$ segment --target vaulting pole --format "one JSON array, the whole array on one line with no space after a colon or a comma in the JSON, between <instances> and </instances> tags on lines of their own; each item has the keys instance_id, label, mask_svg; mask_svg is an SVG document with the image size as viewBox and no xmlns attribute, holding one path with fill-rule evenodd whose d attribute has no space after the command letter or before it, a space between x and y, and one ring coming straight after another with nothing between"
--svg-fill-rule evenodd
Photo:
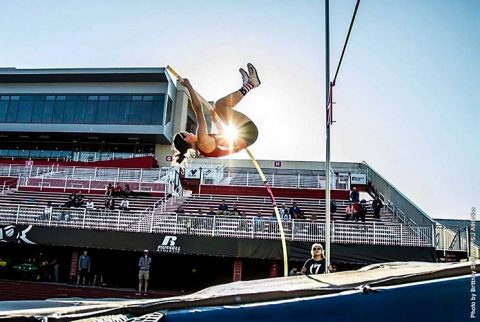
<instances>
[{"instance_id":1,"label":"vaulting pole","mask_svg":"<svg viewBox=\"0 0 480 322\"><path fill-rule=\"evenodd\" d=\"M279 227L282 247L283 256L284 272L284 276L287 277L288 275L288 257L287 252L285 235L282 222L276 202L275 198L266 178L261 168L256 160L253 155L247 147L245 149L260 176L271 199L274 210L276 217L277 222Z\"/></svg>"}]
</instances>

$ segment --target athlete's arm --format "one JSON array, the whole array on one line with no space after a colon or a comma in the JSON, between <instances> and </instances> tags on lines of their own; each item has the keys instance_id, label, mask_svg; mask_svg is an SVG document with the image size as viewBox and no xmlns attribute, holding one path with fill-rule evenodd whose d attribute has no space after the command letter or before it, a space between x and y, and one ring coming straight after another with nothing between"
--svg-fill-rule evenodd
<instances>
[{"instance_id":1,"label":"athlete's arm","mask_svg":"<svg viewBox=\"0 0 480 322\"><path fill-rule=\"evenodd\" d=\"M188 79L183 79L181 84L186 87L189 92L192 101L192 105L197 121L197 147L201 150L207 153L211 152L216 148L216 144L214 139L208 135L207 127L205 118L203 113L202 106L196 92L193 88Z\"/></svg>"}]
</instances>

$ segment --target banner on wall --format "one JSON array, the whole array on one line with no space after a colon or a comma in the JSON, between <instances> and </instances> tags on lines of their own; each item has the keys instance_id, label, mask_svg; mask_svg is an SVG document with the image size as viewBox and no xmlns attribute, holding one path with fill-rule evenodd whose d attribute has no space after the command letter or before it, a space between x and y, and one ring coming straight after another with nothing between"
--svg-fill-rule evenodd
<instances>
[{"instance_id":1,"label":"banner on wall","mask_svg":"<svg viewBox=\"0 0 480 322\"><path fill-rule=\"evenodd\" d=\"M351 184L354 185L366 185L367 183L367 175L365 174L351 174Z\"/></svg>"},{"instance_id":2,"label":"banner on wall","mask_svg":"<svg viewBox=\"0 0 480 322\"><path fill-rule=\"evenodd\" d=\"M199 168L187 168L189 169L185 169L185 179L200 179L201 173L202 170Z\"/></svg>"}]
</instances>

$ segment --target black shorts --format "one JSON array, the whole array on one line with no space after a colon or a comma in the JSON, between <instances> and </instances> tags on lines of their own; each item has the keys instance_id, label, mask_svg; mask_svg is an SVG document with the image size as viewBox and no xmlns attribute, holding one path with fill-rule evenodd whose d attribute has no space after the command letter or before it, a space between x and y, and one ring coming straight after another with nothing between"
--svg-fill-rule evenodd
<instances>
[{"instance_id":1,"label":"black shorts","mask_svg":"<svg viewBox=\"0 0 480 322\"><path fill-rule=\"evenodd\" d=\"M83 277L88 278L89 273L87 269L80 269L79 273L80 277Z\"/></svg>"},{"instance_id":2,"label":"black shorts","mask_svg":"<svg viewBox=\"0 0 480 322\"><path fill-rule=\"evenodd\" d=\"M247 146L251 146L257 140L258 136L258 129L254 123L253 121L248 121L238 127L238 136L245 140Z\"/></svg>"}]
</instances>

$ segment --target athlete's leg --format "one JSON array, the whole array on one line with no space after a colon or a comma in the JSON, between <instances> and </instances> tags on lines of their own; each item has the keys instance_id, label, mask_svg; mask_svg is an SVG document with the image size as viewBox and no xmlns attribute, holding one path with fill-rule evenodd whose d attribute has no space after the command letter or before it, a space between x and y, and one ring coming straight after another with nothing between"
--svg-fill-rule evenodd
<instances>
[{"instance_id":1,"label":"athlete's leg","mask_svg":"<svg viewBox=\"0 0 480 322\"><path fill-rule=\"evenodd\" d=\"M255 67L251 64L246 65L248 69L248 73L242 68L239 70L242 76L243 83L243 87L218 100L215 104L215 112L223 121L232 119L231 111L242 99L250 90L260 85L260 81L258 77Z\"/></svg>"}]
</instances>

